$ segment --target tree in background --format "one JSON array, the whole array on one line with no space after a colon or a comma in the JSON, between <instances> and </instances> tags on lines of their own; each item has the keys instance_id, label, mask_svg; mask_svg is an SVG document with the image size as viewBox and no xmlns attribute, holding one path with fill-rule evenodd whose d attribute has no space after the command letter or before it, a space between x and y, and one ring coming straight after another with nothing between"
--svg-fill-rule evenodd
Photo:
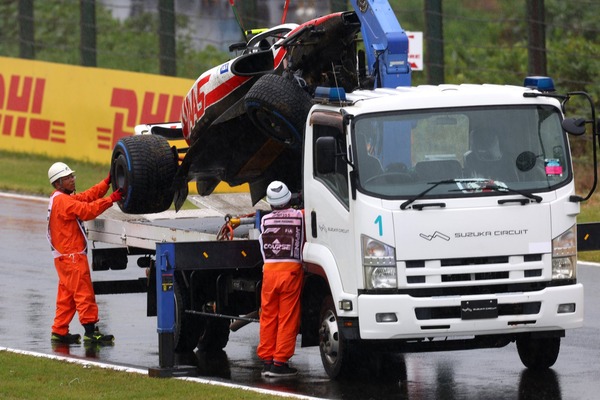
<instances>
[{"instance_id":1,"label":"tree in background","mask_svg":"<svg viewBox=\"0 0 600 400\"><path fill-rule=\"evenodd\" d=\"M444 0L443 5L443 53L444 79L445 83L484 82L521 85L528 70L527 32L528 24L525 3L521 0ZM600 49L599 31L595 20L600 13L600 3L587 0L574 0L567 2L556 0L544 0L546 27L547 68L560 90L586 90L596 98L600 98L600 86L595 82L600 73L600 61L595 56ZM99 67L151 73L159 73L158 14L138 12L123 21L113 18L110 12L97 1L96 6L97 36L97 63ZM35 59L79 65L79 2L72 0L47 0L33 2L35 9ZM190 16L176 14L176 44L177 76L194 79L202 72L230 58L232 54L219 51L214 47L207 47L200 51L196 49L196 39L185 29L190 23ZM0 1L0 56L19 57L18 1ZM410 31L425 31L425 0L389 0L403 28ZM264 23L264 1L254 0L235 1L244 24L259 26ZM350 8L348 0L329 0L330 9L341 10ZM427 83L426 72L415 72L412 79L415 84Z\"/></svg>"},{"instance_id":2,"label":"tree in background","mask_svg":"<svg viewBox=\"0 0 600 400\"><path fill-rule=\"evenodd\" d=\"M158 14L154 13L143 13L137 14L123 21L114 18L109 10L97 1L96 6L97 40L97 67L158 74L159 70ZM35 58L39 60L76 65L80 64L80 10L78 0L34 1L35 33ZM200 51L194 49L190 34L181 34L176 37L177 77L195 78L203 71L225 61L230 55L210 46ZM0 56L19 57L19 45L18 2L14 1L0 2ZM176 15L176 26L178 31L184 32L189 20L185 15Z\"/></svg>"}]
</instances>

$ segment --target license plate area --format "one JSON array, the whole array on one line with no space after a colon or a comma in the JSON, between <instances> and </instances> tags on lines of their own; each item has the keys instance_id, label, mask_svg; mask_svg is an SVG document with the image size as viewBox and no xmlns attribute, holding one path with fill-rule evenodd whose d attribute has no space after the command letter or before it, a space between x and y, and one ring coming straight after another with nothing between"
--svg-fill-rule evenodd
<instances>
[{"instance_id":1,"label":"license plate area","mask_svg":"<svg viewBox=\"0 0 600 400\"><path fill-rule=\"evenodd\" d=\"M461 319L465 320L484 319L490 319L498 317L498 304L497 299L492 299L488 300L477 300L461 301Z\"/></svg>"}]
</instances>

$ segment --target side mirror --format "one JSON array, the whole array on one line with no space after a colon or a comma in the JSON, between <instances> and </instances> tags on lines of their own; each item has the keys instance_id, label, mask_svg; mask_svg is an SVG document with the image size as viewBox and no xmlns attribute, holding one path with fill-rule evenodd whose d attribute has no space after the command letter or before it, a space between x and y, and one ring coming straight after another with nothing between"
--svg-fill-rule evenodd
<instances>
[{"instance_id":1,"label":"side mirror","mask_svg":"<svg viewBox=\"0 0 600 400\"><path fill-rule=\"evenodd\" d=\"M315 145L316 146L315 153L315 161L317 173L322 174L326 174L335 172L336 158L336 141L334 137L330 136L324 136L317 139Z\"/></svg>"},{"instance_id":2,"label":"side mirror","mask_svg":"<svg viewBox=\"0 0 600 400\"><path fill-rule=\"evenodd\" d=\"M573 135L577 135L578 136L583 135L586 131L586 120L582 118L565 118L561 124L563 129L569 133Z\"/></svg>"}]
</instances>

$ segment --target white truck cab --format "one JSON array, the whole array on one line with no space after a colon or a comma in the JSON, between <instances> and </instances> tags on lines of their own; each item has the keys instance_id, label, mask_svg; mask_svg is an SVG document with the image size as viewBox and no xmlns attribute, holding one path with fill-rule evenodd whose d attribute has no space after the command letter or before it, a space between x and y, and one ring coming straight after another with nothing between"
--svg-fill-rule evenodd
<instances>
[{"instance_id":1,"label":"white truck cab","mask_svg":"<svg viewBox=\"0 0 600 400\"><path fill-rule=\"evenodd\" d=\"M307 229L304 259L314 281L308 279L306 291L325 285L331 290L321 306L319 340L325 370L333 377L343 373L354 352L366 345L384 345L386 349L432 350L503 346L516 340L522 362L530 368L547 368L555 363L564 330L583 326L583 286L576 281L576 217L580 210L575 191L568 139L561 125L563 118L560 101L532 87L485 85L424 86L352 92L347 95L337 89L311 109L305 132L303 195ZM550 84L540 78L533 85Z\"/></svg>"}]
</instances>

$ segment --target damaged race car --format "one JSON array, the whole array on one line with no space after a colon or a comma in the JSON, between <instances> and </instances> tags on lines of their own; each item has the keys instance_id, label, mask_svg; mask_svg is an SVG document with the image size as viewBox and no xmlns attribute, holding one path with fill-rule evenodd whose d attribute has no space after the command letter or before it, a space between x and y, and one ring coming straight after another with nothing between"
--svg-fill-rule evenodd
<instances>
[{"instance_id":1,"label":"damaged race car","mask_svg":"<svg viewBox=\"0 0 600 400\"><path fill-rule=\"evenodd\" d=\"M365 73L364 51L357 49L357 36L361 29L361 22L355 12L338 12L308 21L300 25L287 23L255 34L247 42L230 47L234 50L243 51L241 55L201 74L189 91L183 103L180 122L138 126L136 135L122 138L113 149L111 168L113 189L122 188L125 194L119 205L122 211L133 214L157 213L168 209L173 201L178 211L188 195L188 182L195 181L199 195L209 195L222 180L232 186L248 183L253 205L264 197L267 185L273 180L285 181L294 193L301 189L301 155L304 127L317 86L341 87L348 92L358 88L373 88L374 78ZM186 148L173 148L167 140L185 138Z\"/></svg>"}]
</instances>

